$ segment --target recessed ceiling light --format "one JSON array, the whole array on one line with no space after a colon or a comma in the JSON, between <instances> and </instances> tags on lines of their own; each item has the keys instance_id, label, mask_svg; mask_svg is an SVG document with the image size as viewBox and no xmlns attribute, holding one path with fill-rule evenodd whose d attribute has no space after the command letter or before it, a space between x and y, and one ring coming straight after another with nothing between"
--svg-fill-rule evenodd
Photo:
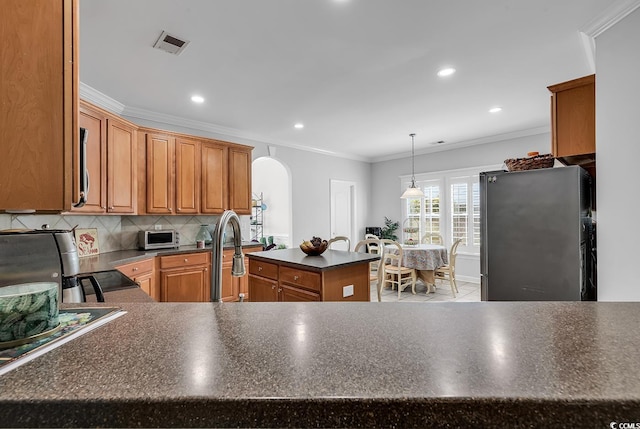
<instances>
[{"instance_id":1,"label":"recessed ceiling light","mask_svg":"<svg viewBox=\"0 0 640 429\"><path fill-rule=\"evenodd\" d=\"M298 129L302 129L304 128L304 124L300 123L296 123L294 126L294 128Z\"/></svg>"},{"instance_id":2,"label":"recessed ceiling light","mask_svg":"<svg viewBox=\"0 0 640 429\"><path fill-rule=\"evenodd\" d=\"M490 111L488 112L493 113L497 113L502 111L502 108L500 107L494 107L488 110Z\"/></svg>"},{"instance_id":3,"label":"recessed ceiling light","mask_svg":"<svg viewBox=\"0 0 640 429\"><path fill-rule=\"evenodd\" d=\"M449 76L455 73L457 69L453 68L448 67L450 68L444 68L438 71L437 74L438 76L443 77Z\"/></svg>"},{"instance_id":4,"label":"recessed ceiling light","mask_svg":"<svg viewBox=\"0 0 640 429\"><path fill-rule=\"evenodd\" d=\"M191 100L195 103L202 103L204 102L204 98L201 96L197 95L193 95L191 98Z\"/></svg>"}]
</instances>

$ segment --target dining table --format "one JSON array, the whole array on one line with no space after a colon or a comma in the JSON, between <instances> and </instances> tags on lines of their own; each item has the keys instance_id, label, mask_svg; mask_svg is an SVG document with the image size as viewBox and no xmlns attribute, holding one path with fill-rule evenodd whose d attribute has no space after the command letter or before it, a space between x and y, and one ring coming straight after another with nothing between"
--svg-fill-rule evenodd
<instances>
[{"instance_id":1,"label":"dining table","mask_svg":"<svg viewBox=\"0 0 640 429\"><path fill-rule=\"evenodd\" d=\"M415 245L401 245L403 255L402 266L415 269L418 277L424 282L427 287L427 293L435 292L435 270L440 267L448 264L448 252L445 246L437 244L419 244ZM387 245L384 252L392 252L397 254L397 247Z\"/></svg>"}]
</instances>

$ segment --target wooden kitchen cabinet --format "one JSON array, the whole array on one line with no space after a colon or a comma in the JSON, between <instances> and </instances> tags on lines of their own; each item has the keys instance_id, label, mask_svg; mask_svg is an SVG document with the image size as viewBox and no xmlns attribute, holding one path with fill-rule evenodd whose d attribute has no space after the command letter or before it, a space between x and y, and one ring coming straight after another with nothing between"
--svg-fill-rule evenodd
<instances>
[{"instance_id":1,"label":"wooden kitchen cabinet","mask_svg":"<svg viewBox=\"0 0 640 429\"><path fill-rule=\"evenodd\" d=\"M214 142L203 142L201 148L201 201L200 212L206 214L222 214L228 207L228 145Z\"/></svg>"},{"instance_id":2,"label":"wooden kitchen cabinet","mask_svg":"<svg viewBox=\"0 0 640 429\"><path fill-rule=\"evenodd\" d=\"M0 210L32 210L46 212L68 211L79 198L78 135L78 0L3 0L0 16L0 38L4 41L0 66L0 138Z\"/></svg>"},{"instance_id":3,"label":"wooden kitchen cabinet","mask_svg":"<svg viewBox=\"0 0 640 429\"><path fill-rule=\"evenodd\" d=\"M201 149L201 145L200 141L182 138L177 138L175 143L176 165L175 185L176 205L176 214L196 214L200 211Z\"/></svg>"},{"instance_id":4,"label":"wooden kitchen cabinet","mask_svg":"<svg viewBox=\"0 0 640 429\"><path fill-rule=\"evenodd\" d=\"M321 279L320 274L303 270L296 268L286 267L258 260L251 260L249 271L249 291L250 301L256 302L273 301L281 301L285 302L300 301L320 301Z\"/></svg>"},{"instance_id":5,"label":"wooden kitchen cabinet","mask_svg":"<svg viewBox=\"0 0 640 429\"><path fill-rule=\"evenodd\" d=\"M206 302L210 301L210 287L211 283L210 268L211 261L210 256L210 252L200 252L196 253L189 253L166 256L160 256L161 301L166 302Z\"/></svg>"},{"instance_id":6,"label":"wooden kitchen cabinet","mask_svg":"<svg viewBox=\"0 0 640 429\"><path fill-rule=\"evenodd\" d=\"M72 208L71 212L88 213L96 213L131 214L135 213L137 200L136 189L136 155L137 149L136 126L104 110L81 100L79 110L79 126L87 129L87 170L89 182L87 201L83 207Z\"/></svg>"},{"instance_id":7,"label":"wooden kitchen cabinet","mask_svg":"<svg viewBox=\"0 0 640 429\"><path fill-rule=\"evenodd\" d=\"M596 151L595 136L595 74L547 87L551 93L552 154L566 165L576 164L585 167L588 171L591 167L595 171L595 155Z\"/></svg>"},{"instance_id":8,"label":"wooden kitchen cabinet","mask_svg":"<svg viewBox=\"0 0 640 429\"><path fill-rule=\"evenodd\" d=\"M229 149L229 208L238 214L247 215L251 215L251 202L252 198L251 187L251 167L252 161L251 148L238 146L231 146Z\"/></svg>"},{"instance_id":9,"label":"wooden kitchen cabinet","mask_svg":"<svg viewBox=\"0 0 640 429\"><path fill-rule=\"evenodd\" d=\"M174 214L173 196L174 188L172 184L174 183L174 175L173 168L175 149L175 139L173 136L166 134L147 133L145 137L146 153L146 203L145 212L151 214Z\"/></svg>"},{"instance_id":10,"label":"wooden kitchen cabinet","mask_svg":"<svg viewBox=\"0 0 640 429\"><path fill-rule=\"evenodd\" d=\"M140 286L143 291L156 301L160 301L160 289L155 281L154 258L151 258L134 262L114 267L119 271L130 278Z\"/></svg>"},{"instance_id":11,"label":"wooden kitchen cabinet","mask_svg":"<svg viewBox=\"0 0 640 429\"><path fill-rule=\"evenodd\" d=\"M244 261L247 274L241 277L236 277L232 276L232 268L233 256L235 249L232 248L223 250L222 269L222 283L221 298L223 302L240 301L240 294L244 294L244 300L249 301L250 296L248 275L249 259L245 256ZM245 254L257 251L262 251L262 246L257 246L255 247L243 247L243 253Z\"/></svg>"}]
</instances>

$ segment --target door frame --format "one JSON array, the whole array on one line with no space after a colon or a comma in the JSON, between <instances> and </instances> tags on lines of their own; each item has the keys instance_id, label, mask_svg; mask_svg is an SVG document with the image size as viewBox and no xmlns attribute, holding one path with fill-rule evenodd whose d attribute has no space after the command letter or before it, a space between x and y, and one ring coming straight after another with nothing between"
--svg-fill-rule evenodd
<instances>
[{"instance_id":1,"label":"door frame","mask_svg":"<svg viewBox=\"0 0 640 429\"><path fill-rule=\"evenodd\" d=\"M335 220L333 203L334 199L334 192L337 184L344 185L348 185L351 191L350 195L351 217L350 221L351 231L349 238L351 242L351 246L350 250L352 250L358 240L356 239L357 235L357 184L355 181L351 181L335 179L330 179L330 232L329 236L333 239L333 232Z\"/></svg>"}]
</instances>

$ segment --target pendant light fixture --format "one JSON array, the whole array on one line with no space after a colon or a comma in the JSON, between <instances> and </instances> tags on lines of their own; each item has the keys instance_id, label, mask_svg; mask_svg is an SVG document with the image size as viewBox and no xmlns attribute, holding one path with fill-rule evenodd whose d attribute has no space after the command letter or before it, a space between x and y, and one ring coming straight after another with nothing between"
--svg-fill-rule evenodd
<instances>
[{"instance_id":1,"label":"pendant light fixture","mask_svg":"<svg viewBox=\"0 0 640 429\"><path fill-rule=\"evenodd\" d=\"M419 198L424 198L424 194L422 190L416 187L415 183L414 164L414 141L415 133L410 134L412 142L412 153L411 157L412 161L412 174L411 185L405 191L402 195L400 199Z\"/></svg>"}]
</instances>

